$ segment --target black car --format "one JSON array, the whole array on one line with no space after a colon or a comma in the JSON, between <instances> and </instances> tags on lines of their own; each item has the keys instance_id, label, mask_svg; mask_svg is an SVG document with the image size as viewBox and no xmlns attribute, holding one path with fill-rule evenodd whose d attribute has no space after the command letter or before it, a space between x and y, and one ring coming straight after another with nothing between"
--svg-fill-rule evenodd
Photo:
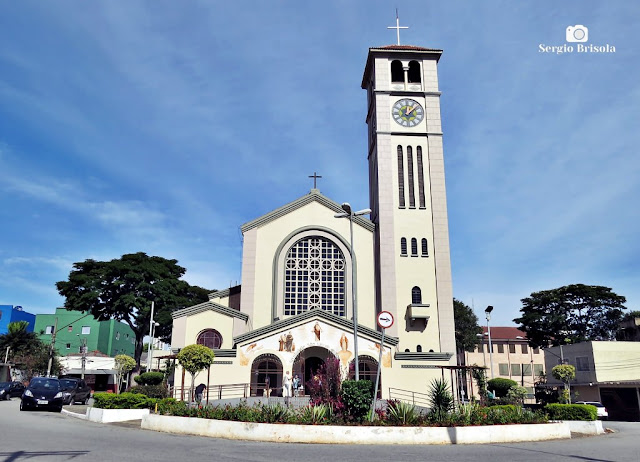
<instances>
[{"instance_id":1,"label":"black car","mask_svg":"<svg viewBox=\"0 0 640 462\"><path fill-rule=\"evenodd\" d=\"M84 379L63 377L59 379L61 388L63 393L63 400L64 404L74 404L77 402L87 405L91 395L91 388L86 383Z\"/></svg>"},{"instance_id":2,"label":"black car","mask_svg":"<svg viewBox=\"0 0 640 462\"><path fill-rule=\"evenodd\" d=\"M22 383L17 381L11 382L0 382L0 400L7 400L13 397L20 397L24 391L25 387Z\"/></svg>"},{"instance_id":3,"label":"black car","mask_svg":"<svg viewBox=\"0 0 640 462\"><path fill-rule=\"evenodd\" d=\"M63 405L63 393L58 378L37 377L32 379L22 395L21 399L20 410L23 411L31 409L49 409L57 412L61 412Z\"/></svg>"}]
</instances>

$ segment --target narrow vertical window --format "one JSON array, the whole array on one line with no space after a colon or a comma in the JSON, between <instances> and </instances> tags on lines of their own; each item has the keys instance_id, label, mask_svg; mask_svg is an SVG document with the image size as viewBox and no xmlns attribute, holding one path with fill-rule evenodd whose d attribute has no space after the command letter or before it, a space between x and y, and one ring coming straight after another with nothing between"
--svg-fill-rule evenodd
<instances>
[{"instance_id":1,"label":"narrow vertical window","mask_svg":"<svg viewBox=\"0 0 640 462\"><path fill-rule=\"evenodd\" d=\"M418 255L418 251L417 240L416 238L412 238L411 241L411 251L412 257L417 257Z\"/></svg>"},{"instance_id":2,"label":"narrow vertical window","mask_svg":"<svg viewBox=\"0 0 640 462\"><path fill-rule=\"evenodd\" d=\"M422 257L428 257L428 243L426 238L421 239L421 243Z\"/></svg>"},{"instance_id":3,"label":"narrow vertical window","mask_svg":"<svg viewBox=\"0 0 640 462\"><path fill-rule=\"evenodd\" d=\"M417 146L417 161L419 194L419 204L420 208L426 208L425 201L424 178L423 165L423 159L422 150L421 146Z\"/></svg>"},{"instance_id":4,"label":"narrow vertical window","mask_svg":"<svg viewBox=\"0 0 640 462\"><path fill-rule=\"evenodd\" d=\"M421 82L421 78L420 65L418 61L411 61L409 64L408 79L409 83L419 83Z\"/></svg>"},{"instance_id":5,"label":"narrow vertical window","mask_svg":"<svg viewBox=\"0 0 640 462\"><path fill-rule=\"evenodd\" d=\"M396 60L391 63L391 78L392 82L396 82L403 83L404 81L404 73L403 66L401 62L401 61Z\"/></svg>"},{"instance_id":6,"label":"narrow vertical window","mask_svg":"<svg viewBox=\"0 0 640 462\"><path fill-rule=\"evenodd\" d=\"M409 204L410 208L415 208L414 178L413 163L413 158L412 147L408 146L407 149L407 165L408 177L409 199Z\"/></svg>"},{"instance_id":7,"label":"narrow vertical window","mask_svg":"<svg viewBox=\"0 0 640 462\"><path fill-rule=\"evenodd\" d=\"M407 256L407 241L405 237L401 238L401 256Z\"/></svg>"},{"instance_id":8,"label":"narrow vertical window","mask_svg":"<svg viewBox=\"0 0 640 462\"><path fill-rule=\"evenodd\" d=\"M412 288L412 304L422 304L421 291L422 290L418 287L416 286Z\"/></svg>"},{"instance_id":9,"label":"narrow vertical window","mask_svg":"<svg viewBox=\"0 0 640 462\"><path fill-rule=\"evenodd\" d=\"M403 153L402 146L398 145L397 147L398 169L398 177L399 199L399 206L404 208L405 206L404 178L403 157Z\"/></svg>"},{"instance_id":10,"label":"narrow vertical window","mask_svg":"<svg viewBox=\"0 0 640 462\"><path fill-rule=\"evenodd\" d=\"M422 352L422 347L421 345L417 345L416 350L418 352Z\"/></svg>"}]
</instances>

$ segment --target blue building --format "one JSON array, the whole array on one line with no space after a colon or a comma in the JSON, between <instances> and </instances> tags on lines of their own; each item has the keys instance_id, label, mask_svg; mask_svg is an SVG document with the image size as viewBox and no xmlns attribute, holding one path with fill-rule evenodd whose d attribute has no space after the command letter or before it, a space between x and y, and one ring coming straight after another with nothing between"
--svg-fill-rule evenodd
<instances>
[{"instance_id":1,"label":"blue building","mask_svg":"<svg viewBox=\"0 0 640 462\"><path fill-rule=\"evenodd\" d=\"M31 332L34 331L36 316L33 314L23 311L22 306L4 305L0 305L0 335L8 332L8 326L10 322L27 321L28 323L27 330Z\"/></svg>"}]
</instances>

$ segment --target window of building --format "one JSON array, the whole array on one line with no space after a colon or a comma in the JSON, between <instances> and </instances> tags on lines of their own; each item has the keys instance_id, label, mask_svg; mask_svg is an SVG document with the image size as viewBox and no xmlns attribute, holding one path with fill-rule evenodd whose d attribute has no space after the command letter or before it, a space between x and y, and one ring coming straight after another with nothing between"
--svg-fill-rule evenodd
<instances>
[{"instance_id":1,"label":"window of building","mask_svg":"<svg viewBox=\"0 0 640 462\"><path fill-rule=\"evenodd\" d=\"M412 288L412 304L420 304L422 303L421 290L419 287L416 286Z\"/></svg>"},{"instance_id":2,"label":"window of building","mask_svg":"<svg viewBox=\"0 0 640 462\"><path fill-rule=\"evenodd\" d=\"M45 334L49 334L49 335L53 333L54 327L55 326L46 326L45 329Z\"/></svg>"},{"instance_id":3,"label":"window of building","mask_svg":"<svg viewBox=\"0 0 640 462\"><path fill-rule=\"evenodd\" d=\"M69 343L66 344L66 348L67 350L71 349L71 344Z\"/></svg>"},{"instance_id":4,"label":"window of building","mask_svg":"<svg viewBox=\"0 0 640 462\"><path fill-rule=\"evenodd\" d=\"M422 257L428 257L428 242L426 238L422 238L421 241L421 245Z\"/></svg>"},{"instance_id":5,"label":"window of building","mask_svg":"<svg viewBox=\"0 0 640 462\"><path fill-rule=\"evenodd\" d=\"M520 366L522 366L522 375L527 376L531 376L532 370L532 364L530 363L524 363Z\"/></svg>"},{"instance_id":6,"label":"window of building","mask_svg":"<svg viewBox=\"0 0 640 462\"><path fill-rule=\"evenodd\" d=\"M408 76L408 82L411 83L420 83L421 81L421 77L420 66L419 62L415 61L410 61L409 65Z\"/></svg>"},{"instance_id":7,"label":"window of building","mask_svg":"<svg viewBox=\"0 0 640 462\"><path fill-rule=\"evenodd\" d=\"M407 353L411 351L407 348L406 350L405 348L405 352L407 352Z\"/></svg>"},{"instance_id":8,"label":"window of building","mask_svg":"<svg viewBox=\"0 0 640 462\"><path fill-rule=\"evenodd\" d=\"M509 376L509 364L505 363L500 363L499 366L499 375L504 376Z\"/></svg>"},{"instance_id":9,"label":"window of building","mask_svg":"<svg viewBox=\"0 0 640 462\"><path fill-rule=\"evenodd\" d=\"M509 344L509 351L510 353L515 354L516 349L516 345L514 344Z\"/></svg>"},{"instance_id":10,"label":"window of building","mask_svg":"<svg viewBox=\"0 0 640 462\"><path fill-rule=\"evenodd\" d=\"M422 150L421 146L417 146L417 161L419 194L419 204L420 208L426 208L425 201L424 179Z\"/></svg>"},{"instance_id":11,"label":"window of building","mask_svg":"<svg viewBox=\"0 0 640 462\"><path fill-rule=\"evenodd\" d=\"M521 365L519 364L512 363L511 366L511 372L512 376L520 376L521 374Z\"/></svg>"},{"instance_id":12,"label":"window of building","mask_svg":"<svg viewBox=\"0 0 640 462\"><path fill-rule=\"evenodd\" d=\"M297 241L287 252L285 260L285 268L284 315L296 315L314 308L319 308L339 316L346 316L346 260L340 248L328 239L317 236L311 236Z\"/></svg>"},{"instance_id":13,"label":"window of building","mask_svg":"<svg viewBox=\"0 0 640 462\"><path fill-rule=\"evenodd\" d=\"M477 351L481 353L483 352L483 344L481 343L476 346Z\"/></svg>"},{"instance_id":14,"label":"window of building","mask_svg":"<svg viewBox=\"0 0 640 462\"><path fill-rule=\"evenodd\" d=\"M68 326L67 330L69 331L67 332L71 332L73 331L73 327L72 326Z\"/></svg>"},{"instance_id":15,"label":"window of building","mask_svg":"<svg viewBox=\"0 0 640 462\"><path fill-rule=\"evenodd\" d=\"M118 332L116 332L115 339L118 340L120 339L120 333Z\"/></svg>"},{"instance_id":16,"label":"window of building","mask_svg":"<svg viewBox=\"0 0 640 462\"><path fill-rule=\"evenodd\" d=\"M404 179L403 154L402 146L398 145L397 148L398 175L399 200L399 207L405 208L405 202Z\"/></svg>"},{"instance_id":17,"label":"window of building","mask_svg":"<svg viewBox=\"0 0 640 462\"><path fill-rule=\"evenodd\" d=\"M205 346L212 349L219 349L222 344L222 336L217 330L213 329L207 329L199 333L197 340L197 344Z\"/></svg>"},{"instance_id":18,"label":"window of building","mask_svg":"<svg viewBox=\"0 0 640 462\"><path fill-rule=\"evenodd\" d=\"M543 365L541 364L534 363L533 367L534 373L534 374L536 377L542 374L543 372Z\"/></svg>"},{"instance_id":19,"label":"window of building","mask_svg":"<svg viewBox=\"0 0 640 462\"><path fill-rule=\"evenodd\" d=\"M422 347L421 345L417 345L416 351L418 352L422 352Z\"/></svg>"},{"instance_id":20,"label":"window of building","mask_svg":"<svg viewBox=\"0 0 640 462\"><path fill-rule=\"evenodd\" d=\"M402 63L398 60L394 60L391 64L391 78L392 82L396 83L399 82L404 82L404 72Z\"/></svg>"},{"instance_id":21,"label":"window of building","mask_svg":"<svg viewBox=\"0 0 640 462\"><path fill-rule=\"evenodd\" d=\"M527 354L528 352L528 346L526 344L522 344L521 346L521 350L522 354Z\"/></svg>"},{"instance_id":22,"label":"window of building","mask_svg":"<svg viewBox=\"0 0 640 462\"><path fill-rule=\"evenodd\" d=\"M409 208L415 208L415 202L414 181L413 158L412 146L407 146L407 164L409 196Z\"/></svg>"},{"instance_id":23,"label":"window of building","mask_svg":"<svg viewBox=\"0 0 640 462\"><path fill-rule=\"evenodd\" d=\"M81 334L86 335L90 334L91 330L90 326L82 326Z\"/></svg>"},{"instance_id":24,"label":"window of building","mask_svg":"<svg viewBox=\"0 0 640 462\"><path fill-rule=\"evenodd\" d=\"M590 370L588 357L576 357L576 370L579 371L588 371Z\"/></svg>"},{"instance_id":25,"label":"window of building","mask_svg":"<svg viewBox=\"0 0 640 462\"><path fill-rule=\"evenodd\" d=\"M401 237L401 256L407 256L407 239L403 237L402 239Z\"/></svg>"},{"instance_id":26,"label":"window of building","mask_svg":"<svg viewBox=\"0 0 640 462\"><path fill-rule=\"evenodd\" d=\"M498 349L498 353L499 353L503 354L504 352L504 344L500 343L497 345Z\"/></svg>"},{"instance_id":27,"label":"window of building","mask_svg":"<svg viewBox=\"0 0 640 462\"><path fill-rule=\"evenodd\" d=\"M418 255L418 251L417 240L416 238L412 238L411 241L411 249L412 253L411 256L413 257L417 257Z\"/></svg>"},{"instance_id":28,"label":"window of building","mask_svg":"<svg viewBox=\"0 0 640 462\"><path fill-rule=\"evenodd\" d=\"M534 347L533 350L533 354L539 354L540 352L540 351L539 347Z\"/></svg>"}]
</instances>

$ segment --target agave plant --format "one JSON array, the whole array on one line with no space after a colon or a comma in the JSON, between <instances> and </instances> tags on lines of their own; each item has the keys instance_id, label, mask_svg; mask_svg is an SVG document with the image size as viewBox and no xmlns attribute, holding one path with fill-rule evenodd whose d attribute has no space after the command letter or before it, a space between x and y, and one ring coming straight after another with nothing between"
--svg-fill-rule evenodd
<instances>
[{"instance_id":1,"label":"agave plant","mask_svg":"<svg viewBox=\"0 0 640 462\"><path fill-rule=\"evenodd\" d=\"M313 424L317 424L323 422L330 416L331 412L331 407L326 404L318 404L316 405L310 405L303 408L302 413L302 419L306 422Z\"/></svg>"},{"instance_id":2,"label":"agave plant","mask_svg":"<svg viewBox=\"0 0 640 462\"><path fill-rule=\"evenodd\" d=\"M450 392L447 383L445 379L434 379L431 383L429 391L429 401L431 408L431 412L436 421L440 422L445 420L453 406L454 402L453 397Z\"/></svg>"},{"instance_id":3,"label":"agave plant","mask_svg":"<svg viewBox=\"0 0 640 462\"><path fill-rule=\"evenodd\" d=\"M393 401L388 404L387 412L388 418L390 422L396 425L413 425L418 421L419 415L414 405L401 401Z\"/></svg>"}]
</instances>

